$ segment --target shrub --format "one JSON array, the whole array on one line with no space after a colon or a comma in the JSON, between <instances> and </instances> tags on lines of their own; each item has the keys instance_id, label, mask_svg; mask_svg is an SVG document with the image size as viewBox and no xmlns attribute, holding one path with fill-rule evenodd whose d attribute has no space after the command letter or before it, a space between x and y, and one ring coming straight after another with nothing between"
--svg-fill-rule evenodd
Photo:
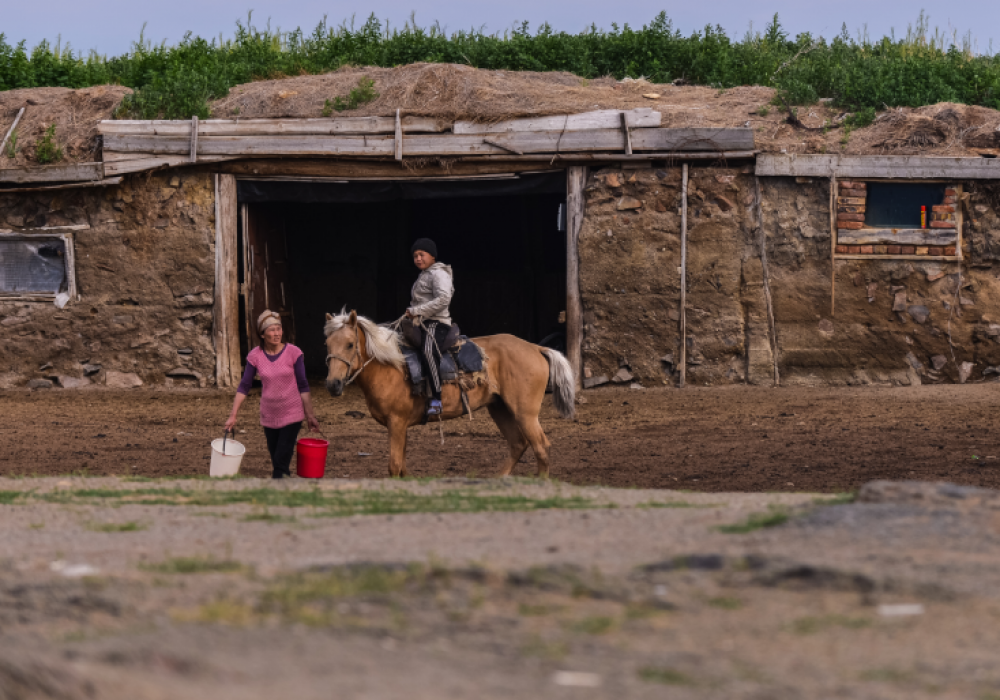
<instances>
[{"instance_id":1,"label":"shrub","mask_svg":"<svg viewBox=\"0 0 1000 700\"><path fill-rule=\"evenodd\" d=\"M38 141L35 148L36 161L40 164L46 164L58 161L63 158L63 150L54 143L56 124L51 124L46 130L43 138Z\"/></svg>"}]
</instances>

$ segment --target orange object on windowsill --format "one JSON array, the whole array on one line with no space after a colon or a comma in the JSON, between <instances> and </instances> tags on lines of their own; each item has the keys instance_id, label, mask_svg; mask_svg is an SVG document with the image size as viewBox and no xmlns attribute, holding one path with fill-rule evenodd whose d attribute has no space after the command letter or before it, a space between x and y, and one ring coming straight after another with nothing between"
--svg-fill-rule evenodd
<instances>
[{"instance_id":1,"label":"orange object on windowsill","mask_svg":"<svg viewBox=\"0 0 1000 700\"><path fill-rule=\"evenodd\" d=\"M921 228L926 228L926 206L921 206Z\"/></svg>"}]
</instances>

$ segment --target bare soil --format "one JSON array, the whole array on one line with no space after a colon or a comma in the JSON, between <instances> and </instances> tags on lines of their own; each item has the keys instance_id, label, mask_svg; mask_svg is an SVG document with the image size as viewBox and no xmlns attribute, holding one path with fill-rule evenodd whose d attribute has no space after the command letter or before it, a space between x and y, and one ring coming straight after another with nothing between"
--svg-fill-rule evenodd
<instances>
[{"instance_id":1,"label":"bare soil","mask_svg":"<svg viewBox=\"0 0 1000 700\"><path fill-rule=\"evenodd\" d=\"M631 488L670 488L712 492L753 491L847 492L872 479L942 480L994 488L1000 486L1000 450L992 423L999 397L994 383L971 385L942 385L907 388L769 388L741 386L639 389L608 387L586 391L575 422L558 419L547 397L541 421L552 442L552 478L565 482ZM231 393L207 390L83 390L0 391L0 409L6 418L0 429L0 473L9 476L78 474L158 477L207 475L211 440L220 436L233 399ZM417 477L493 476L507 448L485 410L473 418L443 423L444 445L434 424L410 429L408 470ZM386 430L369 417L360 392L353 387L340 399L331 398L320 385L314 385L314 404L331 446L327 477L376 478L387 475L388 445ZM242 410L237 438L248 447L241 474L265 478L271 471L262 430L258 425L258 391L254 390ZM536 469L529 451L515 470L517 476L532 476Z\"/></svg>"}]
</instances>

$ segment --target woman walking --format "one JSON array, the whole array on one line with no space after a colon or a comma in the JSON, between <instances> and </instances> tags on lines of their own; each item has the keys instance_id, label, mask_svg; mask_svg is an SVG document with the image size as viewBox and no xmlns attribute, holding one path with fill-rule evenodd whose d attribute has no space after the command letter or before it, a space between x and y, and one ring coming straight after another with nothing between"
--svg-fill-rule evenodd
<instances>
[{"instance_id":1,"label":"woman walking","mask_svg":"<svg viewBox=\"0 0 1000 700\"><path fill-rule=\"evenodd\" d=\"M302 351L295 345L284 343L280 315L267 309L258 317L257 326L262 343L248 354L245 372L237 390L231 413L224 426L227 431L232 430L237 421L237 415L250 390L255 375L259 375L262 383L262 395L260 405L260 421L263 426L273 468L272 478L279 479L290 475L290 464L303 418L307 419L311 431L319 431L319 424L312 409L310 391L305 371Z\"/></svg>"}]
</instances>

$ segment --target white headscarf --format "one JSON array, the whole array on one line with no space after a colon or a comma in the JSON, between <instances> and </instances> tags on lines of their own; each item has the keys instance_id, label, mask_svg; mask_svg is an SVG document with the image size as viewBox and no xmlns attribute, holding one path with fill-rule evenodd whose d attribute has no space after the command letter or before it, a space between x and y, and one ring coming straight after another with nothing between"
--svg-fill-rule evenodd
<instances>
[{"instance_id":1,"label":"white headscarf","mask_svg":"<svg viewBox=\"0 0 1000 700\"><path fill-rule=\"evenodd\" d=\"M281 325L282 322L279 314L270 310L266 310L258 316L257 325L258 332L261 336L267 328L273 325Z\"/></svg>"}]
</instances>

